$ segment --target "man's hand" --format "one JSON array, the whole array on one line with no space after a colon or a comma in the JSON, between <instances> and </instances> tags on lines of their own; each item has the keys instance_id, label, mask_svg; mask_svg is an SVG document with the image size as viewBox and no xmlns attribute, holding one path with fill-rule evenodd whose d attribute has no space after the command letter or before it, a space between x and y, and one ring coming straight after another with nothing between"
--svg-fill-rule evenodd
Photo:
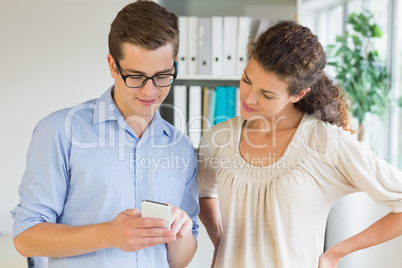
<instances>
[{"instance_id":1,"label":"man's hand","mask_svg":"<svg viewBox=\"0 0 402 268\"><path fill-rule=\"evenodd\" d=\"M130 209L120 213L110 222L106 224L107 228L105 232L107 247L112 247L119 248L126 251L137 251L142 249L160 244L171 242L176 240L177 231L173 230L170 230L160 227L165 225L165 221L159 219L141 218L141 212L137 209ZM172 212L173 222L175 219L173 216L181 213L173 213L174 209ZM176 227L175 222L173 225ZM179 219L179 216L175 217Z\"/></svg>"},{"instance_id":2,"label":"man's hand","mask_svg":"<svg viewBox=\"0 0 402 268\"><path fill-rule=\"evenodd\" d=\"M193 222L187 213L179 208L169 204L171 207L171 221L172 219L171 229L176 236L177 240L169 243L167 243L168 257L169 267L173 268L182 267L187 267L194 255L197 247L197 243L192 231Z\"/></svg>"},{"instance_id":3,"label":"man's hand","mask_svg":"<svg viewBox=\"0 0 402 268\"><path fill-rule=\"evenodd\" d=\"M171 229L174 233L175 234L177 239L183 238L187 233L191 231L193 224L193 223L191 219L186 212L177 207L173 206L174 205L169 204L171 207L171 221L172 219Z\"/></svg>"}]
</instances>

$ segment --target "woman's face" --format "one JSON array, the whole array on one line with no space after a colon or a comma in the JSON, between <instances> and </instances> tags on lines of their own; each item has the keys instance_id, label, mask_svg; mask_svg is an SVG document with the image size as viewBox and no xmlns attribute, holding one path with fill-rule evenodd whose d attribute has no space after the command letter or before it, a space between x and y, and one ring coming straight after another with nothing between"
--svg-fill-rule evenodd
<instances>
[{"instance_id":1,"label":"woman's face","mask_svg":"<svg viewBox=\"0 0 402 268\"><path fill-rule=\"evenodd\" d=\"M243 74L240 83L240 106L241 116L246 120L255 120L263 118L270 119L284 115L287 115L287 111L290 109L295 109L294 104L296 102L301 98L299 95L294 96L290 96L288 92L288 86L287 82L282 80L275 74L265 71L252 56Z\"/></svg>"}]
</instances>

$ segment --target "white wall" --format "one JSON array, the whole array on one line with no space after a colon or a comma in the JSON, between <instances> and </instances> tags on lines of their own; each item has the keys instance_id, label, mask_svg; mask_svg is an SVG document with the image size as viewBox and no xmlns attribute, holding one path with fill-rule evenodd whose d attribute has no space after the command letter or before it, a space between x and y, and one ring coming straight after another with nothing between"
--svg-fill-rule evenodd
<instances>
[{"instance_id":1,"label":"white wall","mask_svg":"<svg viewBox=\"0 0 402 268\"><path fill-rule=\"evenodd\" d=\"M388 213L388 209L378 205L364 193L356 193L345 197L339 200L332 209L328 221L326 237L326 246L328 247L360 232ZM381 267L388 268L400 268L402 263L402 256L401 252L402 242L402 236L395 239L373 247L355 252L342 259L339 263L338 268L352 268L356 267L373 268L377 268Z\"/></svg>"},{"instance_id":2,"label":"white wall","mask_svg":"<svg viewBox=\"0 0 402 268\"><path fill-rule=\"evenodd\" d=\"M0 233L11 232L11 218L9 211L18 203L17 188L24 170L26 153L33 129L38 120L55 110L74 105L88 99L100 96L113 82L108 72L106 57L108 53L107 38L110 24L116 14L128 1L90 1L14 0L0 0L0 97L2 104L0 108L1 117L0 160Z\"/></svg>"}]
</instances>

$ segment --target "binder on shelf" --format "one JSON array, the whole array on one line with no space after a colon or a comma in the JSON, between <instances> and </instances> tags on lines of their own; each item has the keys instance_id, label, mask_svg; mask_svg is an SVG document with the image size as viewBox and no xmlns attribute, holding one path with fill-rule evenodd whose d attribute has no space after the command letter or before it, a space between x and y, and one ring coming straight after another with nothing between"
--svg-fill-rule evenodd
<instances>
[{"instance_id":1,"label":"binder on shelf","mask_svg":"<svg viewBox=\"0 0 402 268\"><path fill-rule=\"evenodd\" d=\"M235 60L236 68L235 75L241 76L247 64L248 58L248 45L250 41L253 41L259 25L259 20L250 17L246 17L242 16L243 17L239 17L238 28L238 38L237 45L236 62Z\"/></svg>"},{"instance_id":2,"label":"binder on shelf","mask_svg":"<svg viewBox=\"0 0 402 268\"><path fill-rule=\"evenodd\" d=\"M238 17L230 16L226 16L222 19L224 20L223 27L224 32L223 35L223 49L224 53L223 64L223 75L230 76L235 75L235 62L237 46L238 22Z\"/></svg>"},{"instance_id":3,"label":"binder on shelf","mask_svg":"<svg viewBox=\"0 0 402 268\"><path fill-rule=\"evenodd\" d=\"M215 109L215 119L214 123L217 124L221 122L226 121L228 118L227 114L228 106L228 91L227 87L223 86L217 86L215 92L216 92Z\"/></svg>"},{"instance_id":4,"label":"binder on shelf","mask_svg":"<svg viewBox=\"0 0 402 268\"><path fill-rule=\"evenodd\" d=\"M194 16L190 16L189 18L188 16L188 32L187 30L188 41L187 45L188 57L187 55L188 60L187 64L188 64L187 74L190 75L197 75L198 73L198 24L199 18Z\"/></svg>"},{"instance_id":5,"label":"binder on shelf","mask_svg":"<svg viewBox=\"0 0 402 268\"><path fill-rule=\"evenodd\" d=\"M189 110L188 117L188 134L193 143L194 146L198 146L201 138L202 122L202 87L198 85L191 85L188 92L189 96L189 100L188 109Z\"/></svg>"},{"instance_id":6,"label":"binder on shelf","mask_svg":"<svg viewBox=\"0 0 402 268\"><path fill-rule=\"evenodd\" d=\"M211 61L212 63L211 72L213 76L222 76L223 74L223 17L217 16L215 16L211 18L211 57L212 57Z\"/></svg>"},{"instance_id":7,"label":"binder on shelf","mask_svg":"<svg viewBox=\"0 0 402 268\"><path fill-rule=\"evenodd\" d=\"M238 86L236 89L236 101L235 103L236 107L235 112L236 110L235 115L235 116L239 116L240 114L240 90Z\"/></svg>"},{"instance_id":8,"label":"binder on shelf","mask_svg":"<svg viewBox=\"0 0 402 268\"><path fill-rule=\"evenodd\" d=\"M227 110L226 114L228 118L232 118L235 117L236 109L236 87L227 87Z\"/></svg>"},{"instance_id":9,"label":"binder on shelf","mask_svg":"<svg viewBox=\"0 0 402 268\"><path fill-rule=\"evenodd\" d=\"M174 126L182 132L186 134L187 134L187 102L188 104L187 97L187 86L185 85L175 85L173 88L173 103L174 107L173 120Z\"/></svg>"},{"instance_id":10,"label":"binder on shelf","mask_svg":"<svg viewBox=\"0 0 402 268\"><path fill-rule=\"evenodd\" d=\"M209 89L210 95L209 100L208 100L210 104L208 108L209 108L209 114L208 118L211 126L213 126L215 123L215 115L216 97L216 92L214 88L210 88L212 89Z\"/></svg>"},{"instance_id":11,"label":"binder on shelf","mask_svg":"<svg viewBox=\"0 0 402 268\"><path fill-rule=\"evenodd\" d=\"M210 127L210 125L208 121L209 115L209 109L208 109L210 104L209 99L209 88L205 86L203 87L202 88L202 135L205 130L206 129Z\"/></svg>"},{"instance_id":12,"label":"binder on shelf","mask_svg":"<svg viewBox=\"0 0 402 268\"><path fill-rule=\"evenodd\" d=\"M187 44L189 39L188 36L188 17L183 16L179 16L178 19L180 35L179 33L180 43L180 45L178 53L178 64L177 62L178 69L177 73L180 75L187 75L188 64L188 57L187 59L188 53L187 49L188 45Z\"/></svg>"},{"instance_id":13,"label":"binder on shelf","mask_svg":"<svg viewBox=\"0 0 402 268\"><path fill-rule=\"evenodd\" d=\"M211 73L211 18L207 17L201 17L203 18L199 18L199 24L198 33L199 37L198 42L198 74L203 75L210 75Z\"/></svg>"}]
</instances>

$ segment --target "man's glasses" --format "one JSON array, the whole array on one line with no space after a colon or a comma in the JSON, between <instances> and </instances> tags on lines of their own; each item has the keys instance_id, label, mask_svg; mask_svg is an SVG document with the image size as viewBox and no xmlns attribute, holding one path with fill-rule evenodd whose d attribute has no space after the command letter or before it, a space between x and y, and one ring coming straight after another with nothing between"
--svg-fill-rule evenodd
<instances>
[{"instance_id":1,"label":"man's glasses","mask_svg":"<svg viewBox=\"0 0 402 268\"><path fill-rule=\"evenodd\" d=\"M148 77L144 75L127 75L127 76L122 74L120 65L116 60L116 67L117 71L121 76L127 87L132 88L138 88L142 87L146 84L149 79L151 79L154 85L158 87L167 87L171 85L173 83L177 76L177 71L176 62L173 63L173 67L175 68L175 73L173 74L157 74L151 77Z\"/></svg>"}]
</instances>

